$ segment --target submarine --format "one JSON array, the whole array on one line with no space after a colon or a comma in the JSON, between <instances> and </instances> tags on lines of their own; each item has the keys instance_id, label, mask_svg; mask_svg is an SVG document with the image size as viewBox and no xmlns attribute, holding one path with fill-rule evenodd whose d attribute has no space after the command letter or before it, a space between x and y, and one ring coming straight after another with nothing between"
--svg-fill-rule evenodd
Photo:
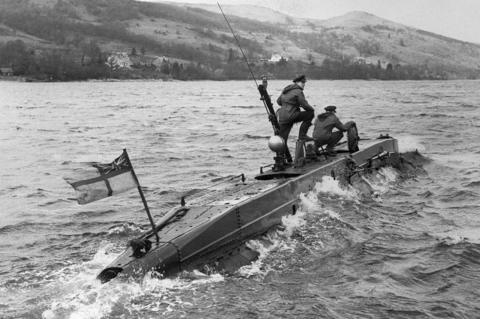
<instances>
[{"instance_id":1,"label":"submarine","mask_svg":"<svg viewBox=\"0 0 480 319\"><path fill-rule=\"evenodd\" d=\"M210 196L189 200L182 197L178 206L165 213L152 229L131 240L123 253L101 271L97 277L101 282L107 282L117 277L143 275L151 270L163 276L174 276L183 271L200 270L206 269L232 272L258 258L258 253L248 248L246 244L249 240L259 237L281 224L283 217L290 214L295 215L299 207L299 194L311 191L324 176L329 176L344 184L350 183L359 176L389 166L400 168L405 162L399 152L397 139L384 134L375 139L360 139L355 125L348 132L348 141L336 146L336 155L331 155L315 147L314 143L297 139L294 158L290 154L285 142L278 134L279 126L267 89L267 83L265 78L257 87L275 133L269 140L268 146L275 154L272 164L261 166L254 179L247 181L244 175L238 176L238 182Z\"/></svg>"}]
</instances>

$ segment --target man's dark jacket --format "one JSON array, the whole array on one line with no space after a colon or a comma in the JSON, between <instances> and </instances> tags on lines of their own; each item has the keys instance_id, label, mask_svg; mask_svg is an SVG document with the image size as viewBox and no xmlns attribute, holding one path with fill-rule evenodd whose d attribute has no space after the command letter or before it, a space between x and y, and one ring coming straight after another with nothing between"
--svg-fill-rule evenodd
<instances>
[{"instance_id":1,"label":"man's dark jacket","mask_svg":"<svg viewBox=\"0 0 480 319\"><path fill-rule=\"evenodd\" d=\"M304 95L303 90L300 86L295 83L285 87L281 94L277 100L277 103L282 107L277 111L278 119L280 124L292 123L294 119L298 112L300 112L300 107L308 111L314 112L314 108L307 102Z\"/></svg>"},{"instance_id":2,"label":"man's dark jacket","mask_svg":"<svg viewBox=\"0 0 480 319\"><path fill-rule=\"evenodd\" d=\"M346 131L349 129L353 122L348 122L344 124L339 120L335 113L327 112L319 115L317 117L314 124L313 138L319 142L327 142L332 134L332 129L336 128L340 131Z\"/></svg>"}]
</instances>

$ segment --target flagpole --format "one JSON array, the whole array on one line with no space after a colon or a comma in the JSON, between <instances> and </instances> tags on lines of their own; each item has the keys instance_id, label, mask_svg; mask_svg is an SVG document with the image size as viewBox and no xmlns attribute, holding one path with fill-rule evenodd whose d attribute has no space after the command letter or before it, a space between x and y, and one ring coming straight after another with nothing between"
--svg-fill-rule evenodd
<instances>
[{"instance_id":1,"label":"flagpole","mask_svg":"<svg viewBox=\"0 0 480 319\"><path fill-rule=\"evenodd\" d=\"M154 221L152 217L144 195L137 177L133 168L133 166L130 160L127 152L126 149L123 149L123 153L124 152L127 159L130 164L132 174L136 183L137 183L137 187L141 197L144 207L149 219L150 223L152 227L152 230L155 235L157 244L159 242L159 238Z\"/></svg>"}]
</instances>

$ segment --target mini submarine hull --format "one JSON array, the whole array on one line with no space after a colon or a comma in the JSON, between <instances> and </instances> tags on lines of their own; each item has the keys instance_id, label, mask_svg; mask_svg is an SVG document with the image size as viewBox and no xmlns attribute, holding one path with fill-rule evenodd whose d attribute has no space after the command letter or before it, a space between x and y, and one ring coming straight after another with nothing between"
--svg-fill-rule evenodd
<instances>
[{"instance_id":1,"label":"mini submarine hull","mask_svg":"<svg viewBox=\"0 0 480 319\"><path fill-rule=\"evenodd\" d=\"M187 204L183 209L182 216L167 224L157 231L158 243L155 234L151 231L145 233L139 238L151 242L149 250L139 256L132 247L128 248L96 277L104 283L120 275L125 276L142 275L151 270L158 272L165 276L174 275L184 270L211 268L233 271L243 265L247 264L257 257L257 253L244 246L247 241L263 234L273 227L280 224L283 216L296 213L299 203L299 195L312 190L317 182L322 181L323 176L331 176L345 184L357 172L366 168L373 169L389 165L394 165L400 161L397 141L393 137L359 142L360 151L350 154L346 150L338 149L339 153L335 156L327 158L320 156L315 160L308 161L300 168L291 167L279 172L269 170L257 175L255 180L247 183L240 183L222 192L221 201L218 196L199 204Z\"/></svg>"}]
</instances>

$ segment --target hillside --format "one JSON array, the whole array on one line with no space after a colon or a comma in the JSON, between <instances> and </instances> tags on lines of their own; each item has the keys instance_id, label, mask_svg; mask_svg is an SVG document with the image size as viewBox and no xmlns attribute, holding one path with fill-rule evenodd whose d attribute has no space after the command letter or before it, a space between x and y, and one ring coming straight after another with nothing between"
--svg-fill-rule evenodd
<instances>
[{"instance_id":1,"label":"hillside","mask_svg":"<svg viewBox=\"0 0 480 319\"><path fill-rule=\"evenodd\" d=\"M273 10L263 8L260 12L261 17L256 18L261 21L278 25L294 33L310 34L312 38L318 37L311 43L302 43L298 46L310 49L312 54L321 53L315 58L320 59L332 56L330 49L336 52L333 56L346 55L355 58L364 58L368 61L378 61L414 65L430 65L435 68L444 66L448 69L475 69L480 66L480 45L466 42L410 27L378 17L370 13L358 11L350 12L344 15L325 20L305 19L298 19ZM223 8L228 14L243 17L252 16L251 12L255 10L255 6L227 5ZM183 4L184 6L197 7L214 12L218 11L218 7L213 5L193 4ZM293 58L302 59L302 56L293 56ZM288 48L284 54L289 55ZM319 48L321 43L324 49Z\"/></svg>"},{"instance_id":2,"label":"hillside","mask_svg":"<svg viewBox=\"0 0 480 319\"><path fill-rule=\"evenodd\" d=\"M357 54L366 58L386 60L395 63L415 65L426 65L443 68L447 70L477 68L480 61L480 45L465 42L409 27L377 17L365 12L351 12L343 16L337 17L320 22L320 26L326 29L335 30L336 35L352 37L362 40L354 46Z\"/></svg>"},{"instance_id":3,"label":"hillside","mask_svg":"<svg viewBox=\"0 0 480 319\"><path fill-rule=\"evenodd\" d=\"M297 19L282 13L265 7L254 5L243 5L221 5L226 14L235 16L243 18L252 19L262 22L266 22L266 23L286 25L293 23L297 25L302 23L302 19ZM177 3L169 2L169 3L185 7L198 8L215 13L219 13L219 8L217 4L188 3Z\"/></svg>"},{"instance_id":4,"label":"hillside","mask_svg":"<svg viewBox=\"0 0 480 319\"><path fill-rule=\"evenodd\" d=\"M239 79L249 78L249 73L234 40L217 6L168 3L150 3L127 0L3 0L0 4L0 68L12 67L15 74L55 80L114 77L123 78ZM475 78L479 76L480 46L405 26L364 12L353 12L326 20L298 19L267 8L252 6L231 5L223 7L257 75L266 74L278 78L288 78L297 73L305 73L314 78L373 78L390 79L445 78Z\"/></svg>"}]
</instances>

